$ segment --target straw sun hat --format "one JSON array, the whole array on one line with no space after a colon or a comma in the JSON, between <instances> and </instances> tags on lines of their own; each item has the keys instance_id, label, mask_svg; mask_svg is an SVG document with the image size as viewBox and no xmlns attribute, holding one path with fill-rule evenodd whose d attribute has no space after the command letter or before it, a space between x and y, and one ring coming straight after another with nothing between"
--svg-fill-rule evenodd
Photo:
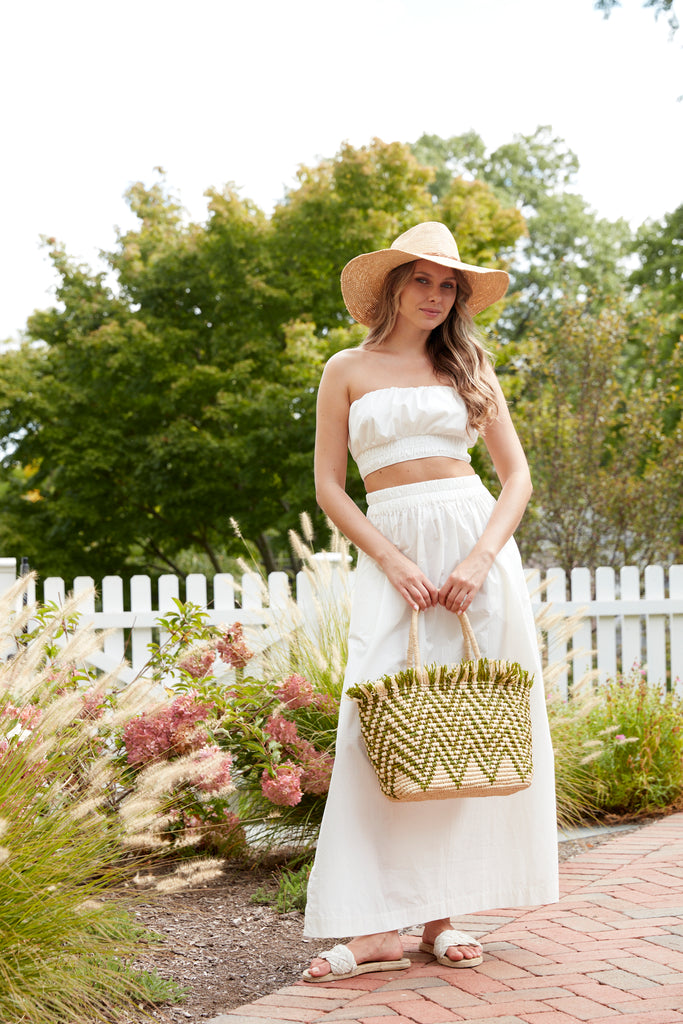
<instances>
[{"instance_id":1,"label":"straw sun hat","mask_svg":"<svg viewBox=\"0 0 683 1024\"><path fill-rule=\"evenodd\" d=\"M355 320L366 326L370 326L384 280L389 272L396 267L415 260L423 259L457 270L467 278L472 289L472 294L468 302L468 309L473 316L492 304L503 296L508 286L509 276L505 271L474 266L461 261L455 239L449 229L440 222L426 222L417 225L400 235L389 248L359 255L350 261L344 268L341 275L342 294L348 310Z\"/></svg>"}]
</instances>

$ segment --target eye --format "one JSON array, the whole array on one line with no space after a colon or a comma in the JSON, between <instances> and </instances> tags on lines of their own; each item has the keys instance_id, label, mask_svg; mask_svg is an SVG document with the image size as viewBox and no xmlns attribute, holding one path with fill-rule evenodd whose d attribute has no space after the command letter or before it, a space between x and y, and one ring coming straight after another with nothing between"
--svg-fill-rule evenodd
<instances>
[{"instance_id":1,"label":"eye","mask_svg":"<svg viewBox=\"0 0 683 1024\"><path fill-rule=\"evenodd\" d=\"M455 284L454 282L446 281L447 282L443 282L443 287L449 289L453 290L455 288Z\"/></svg>"},{"instance_id":2,"label":"eye","mask_svg":"<svg viewBox=\"0 0 683 1024\"><path fill-rule=\"evenodd\" d=\"M422 284L427 284L428 282L426 278L419 276L415 278L416 282Z\"/></svg>"}]
</instances>

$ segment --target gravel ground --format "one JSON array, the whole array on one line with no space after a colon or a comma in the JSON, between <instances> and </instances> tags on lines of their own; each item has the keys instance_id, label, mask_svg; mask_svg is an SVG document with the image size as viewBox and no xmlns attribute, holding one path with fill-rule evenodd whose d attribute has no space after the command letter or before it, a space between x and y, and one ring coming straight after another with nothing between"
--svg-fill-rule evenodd
<instances>
[{"instance_id":1,"label":"gravel ground","mask_svg":"<svg viewBox=\"0 0 683 1024\"><path fill-rule=\"evenodd\" d=\"M267 906L254 904L251 898L260 887L277 891L273 871L265 868L236 868L228 865L222 875L198 889L156 896L148 903L136 904L134 912L141 924L163 934L166 940L160 948L148 951L136 961L137 966L156 970L164 977L173 979L189 989L185 1002L153 1010L153 1019L168 1024L184 1021L201 1022L292 983L317 949L317 942L303 938L303 916L298 910L282 915ZM597 836L562 841L559 845L559 861L565 861L612 838L614 833L606 832ZM137 1024L150 1017L129 1017L118 1024Z\"/></svg>"}]
</instances>

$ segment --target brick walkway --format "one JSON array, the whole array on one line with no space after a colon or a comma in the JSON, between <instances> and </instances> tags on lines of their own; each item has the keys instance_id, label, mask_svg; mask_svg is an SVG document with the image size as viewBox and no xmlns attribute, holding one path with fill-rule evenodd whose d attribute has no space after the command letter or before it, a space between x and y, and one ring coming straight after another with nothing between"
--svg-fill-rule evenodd
<instances>
[{"instance_id":1,"label":"brick walkway","mask_svg":"<svg viewBox=\"0 0 683 1024\"><path fill-rule=\"evenodd\" d=\"M348 1024L440 1024L455 1021L475 1021L479 1024L615 1024L621 1016L626 1024L683 1024L683 814L677 814L613 840L560 865L561 900L544 908L498 911L457 919L456 926L484 939L485 962L477 969L455 970L439 966L432 957L417 952L418 938L407 934L403 941L413 966L405 971L370 975L326 985L298 983L214 1018L209 1024L325 1024L340 1020Z\"/></svg>"}]
</instances>

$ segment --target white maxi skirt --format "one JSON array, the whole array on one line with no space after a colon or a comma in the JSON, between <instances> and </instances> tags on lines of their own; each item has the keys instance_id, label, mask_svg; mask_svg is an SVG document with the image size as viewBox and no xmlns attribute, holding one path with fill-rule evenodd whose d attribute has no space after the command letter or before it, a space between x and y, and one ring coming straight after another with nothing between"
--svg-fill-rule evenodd
<instances>
[{"instance_id":1,"label":"white maxi skirt","mask_svg":"<svg viewBox=\"0 0 683 1024\"><path fill-rule=\"evenodd\" d=\"M546 904L558 900L557 840L553 760L535 626L518 548L512 538L502 549L468 612L482 655L516 661L536 676L531 692L534 774L530 788L510 796L395 803L382 794L364 747L355 703L342 696L334 768L308 891L304 934L314 937L340 937L381 932L488 909ZM389 488L368 494L368 519L440 587L453 569L470 552L485 527L496 502L477 476L468 476ZM344 689L405 667L411 610L373 560L360 552L355 581ZM453 613L437 605L420 616L420 646L423 663L453 663L464 657L460 625Z\"/></svg>"}]
</instances>

